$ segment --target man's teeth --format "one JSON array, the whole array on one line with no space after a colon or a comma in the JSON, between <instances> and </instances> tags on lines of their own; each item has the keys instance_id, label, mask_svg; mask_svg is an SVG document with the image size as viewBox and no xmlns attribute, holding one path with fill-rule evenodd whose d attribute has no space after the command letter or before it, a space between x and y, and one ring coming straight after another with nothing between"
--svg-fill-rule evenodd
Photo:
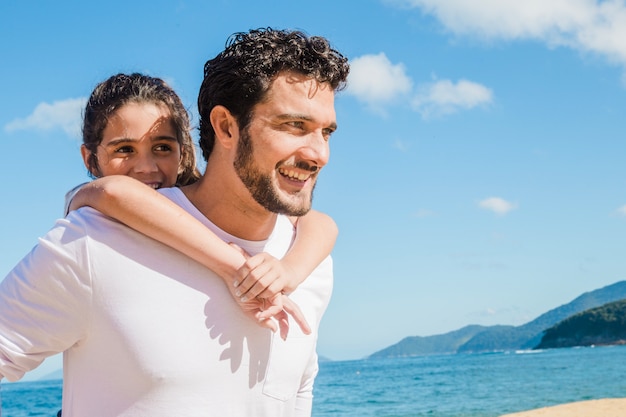
<instances>
[{"instance_id":1,"label":"man's teeth","mask_svg":"<svg viewBox=\"0 0 626 417\"><path fill-rule=\"evenodd\" d=\"M288 177L292 179L298 179L296 180L304 181L309 178L310 174L298 173L292 170L290 170L280 169L279 172L283 175Z\"/></svg>"}]
</instances>

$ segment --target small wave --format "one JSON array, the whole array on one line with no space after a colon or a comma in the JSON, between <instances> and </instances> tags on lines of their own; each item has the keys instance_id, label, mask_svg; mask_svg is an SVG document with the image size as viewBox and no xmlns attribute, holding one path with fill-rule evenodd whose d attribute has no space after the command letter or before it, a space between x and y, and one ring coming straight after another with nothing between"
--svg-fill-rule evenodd
<instances>
[{"instance_id":1,"label":"small wave","mask_svg":"<svg viewBox=\"0 0 626 417\"><path fill-rule=\"evenodd\" d=\"M523 349L519 350L517 350L516 349L515 354L535 354L544 352L544 350L542 349Z\"/></svg>"}]
</instances>

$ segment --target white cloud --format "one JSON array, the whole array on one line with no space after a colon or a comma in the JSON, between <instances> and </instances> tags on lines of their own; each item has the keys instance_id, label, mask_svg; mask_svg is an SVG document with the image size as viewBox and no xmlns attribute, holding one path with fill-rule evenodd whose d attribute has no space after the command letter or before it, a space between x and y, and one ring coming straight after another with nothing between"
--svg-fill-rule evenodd
<instances>
[{"instance_id":1,"label":"white cloud","mask_svg":"<svg viewBox=\"0 0 626 417\"><path fill-rule=\"evenodd\" d=\"M468 35L490 40L536 40L546 43L549 47L564 46L583 52L597 54L604 57L609 61L621 65L626 70L626 3L622 0L483 0L479 1L471 0L387 0L389 4L418 8L424 12L433 15L451 32L458 35Z\"/></svg>"},{"instance_id":2,"label":"white cloud","mask_svg":"<svg viewBox=\"0 0 626 417\"><path fill-rule=\"evenodd\" d=\"M384 113L384 106L410 98L413 109L421 113L424 117L454 113L462 109L470 109L479 105L490 103L494 97L491 90L477 83L465 80L459 80L456 84L448 80L441 80L431 84L425 84L420 86L417 93L413 92L413 81L406 73L405 67L402 63L394 64L383 53L375 55L364 55L351 60L351 69L346 92L354 96L359 100L367 104L370 109L379 113Z\"/></svg>"},{"instance_id":3,"label":"white cloud","mask_svg":"<svg viewBox=\"0 0 626 417\"><path fill-rule=\"evenodd\" d=\"M499 215L504 215L513 210L517 208L517 204L512 203L498 197L490 197L479 202L478 205L482 208L493 212Z\"/></svg>"},{"instance_id":4,"label":"white cloud","mask_svg":"<svg viewBox=\"0 0 626 417\"><path fill-rule=\"evenodd\" d=\"M381 105L389 103L401 96L410 92L412 88L412 80L405 74L405 68L403 64L392 64L383 52L377 55L366 55L355 58L350 62L351 68L346 92L353 95L373 108L379 108Z\"/></svg>"},{"instance_id":5,"label":"white cloud","mask_svg":"<svg viewBox=\"0 0 626 417\"><path fill-rule=\"evenodd\" d=\"M54 102L51 104L43 102L37 105L32 113L25 118L13 120L4 126L4 131L11 132L21 130L40 130L45 131L57 129L61 129L67 134L72 137L80 137L82 117L82 112L86 102L86 98L73 98Z\"/></svg>"},{"instance_id":6,"label":"white cloud","mask_svg":"<svg viewBox=\"0 0 626 417\"><path fill-rule=\"evenodd\" d=\"M431 84L421 86L418 93L413 100L413 108L425 117L448 114L456 112L461 109L470 109L480 105L485 105L493 102L493 93L489 88L477 83L465 80L460 80L456 84L449 80L439 80Z\"/></svg>"},{"instance_id":7,"label":"white cloud","mask_svg":"<svg viewBox=\"0 0 626 417\"><path fill-rule=\"evenodd\" d=\"M626 205L623 206L617 209L617 212L619 215L626 216Z\"/></svg>"}]
</instances>

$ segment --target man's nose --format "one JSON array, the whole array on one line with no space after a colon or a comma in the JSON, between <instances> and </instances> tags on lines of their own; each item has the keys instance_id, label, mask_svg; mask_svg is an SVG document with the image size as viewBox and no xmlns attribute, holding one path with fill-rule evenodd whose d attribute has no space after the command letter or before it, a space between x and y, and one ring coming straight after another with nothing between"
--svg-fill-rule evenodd
<instances>
[{"instance_id":1,"label":"man's nose","mask_svg":"<svg viewBox=\"0 0 626 417\"><path fill-rule=\"evenodd\" d=\"M320 130L312 133L307 137L307 142L301 149L302 158L310 161L320 168L324 166L328 163L330 151L328 139Z\"/></svg>"}]
</instances>

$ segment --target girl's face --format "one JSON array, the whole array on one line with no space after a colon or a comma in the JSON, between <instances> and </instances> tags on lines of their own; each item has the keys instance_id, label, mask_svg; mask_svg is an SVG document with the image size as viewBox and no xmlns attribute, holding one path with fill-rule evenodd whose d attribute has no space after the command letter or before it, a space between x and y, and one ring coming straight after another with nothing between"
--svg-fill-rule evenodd
<instances>
[{"instance_id":1,"label":"girl's face","mask_svg":"<svg viewBox=\"0 0 626 417\"><path fill-rule=\"evenodd\" d=\"M170 117L170 113L166 106L149 103L128 103L116 111L109 120L103 133L103 137L96 154L99 171L96 176L121 175L126 175L136 179L154 188L171 187L175 185L177 179L181 157L181 147L177 139L176 131ZM81 149L86 165L89 152L83 145Z\"/></svg>"}]
</instances>

